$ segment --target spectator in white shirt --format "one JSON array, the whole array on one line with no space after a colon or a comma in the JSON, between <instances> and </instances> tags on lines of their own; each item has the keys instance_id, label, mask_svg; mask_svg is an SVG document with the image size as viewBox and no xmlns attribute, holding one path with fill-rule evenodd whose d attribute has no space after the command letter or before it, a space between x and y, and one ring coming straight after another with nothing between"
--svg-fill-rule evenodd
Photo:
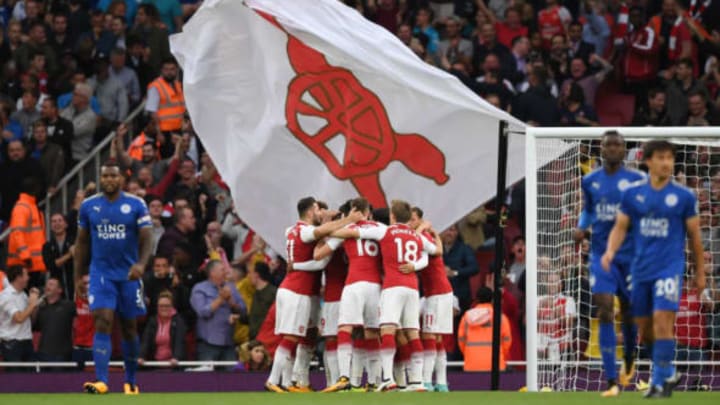
<instances>
[{"instance_id":1,"label":"spectator in white shirt","mask_svg":"<svg viewBox=\"0 0 720 405\"><path fill-rule=\"evenodd\" d=\"M0 348L4 361L11 362L31 361L34 357L32 339L31 316L40 303L40 291L36 288L31 288L29 296L23 291L28 286L29 277L27 269L20 266L11 266L6 273L10 285L0 293Z\"/></svg>"}]
</instances>

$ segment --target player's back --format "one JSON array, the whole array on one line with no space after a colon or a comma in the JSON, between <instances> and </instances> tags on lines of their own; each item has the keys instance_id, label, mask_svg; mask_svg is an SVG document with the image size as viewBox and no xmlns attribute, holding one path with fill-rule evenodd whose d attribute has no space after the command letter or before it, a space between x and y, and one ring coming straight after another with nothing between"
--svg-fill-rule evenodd
<instances>
[{"instance_id":1,"label":"player's back","mask_svg":"<svg viewBox=\"0 0 720 405\"><path fill-rule=\"evenodd\" d=\"M646 177L642 172L622 167L612 174L607 173L604 167L600 167L583 178L582 184L584 203L589 205L594 215L592 226L591 253L600 257L605 252L609 235L613 227L623 192L634 183ZM616 260L631 260L633 249L633 241L628 237L616 255Z\"/></svg>"},{"instance_id":2,"label":"player's back","mask_svg":"<svg viewBox=\"0 0 720 405\"><path fill-rule=\"evenodd\" d=\"M631 221L631 231L635 244L635 257L632 265L633 279L639 281L680 274L685 270L685 261L686 219L698 215L696 198L692 191L681 185L672 181L660 190L652 188L649 181L637 183L627 190L623 197L622 208L623 213L629 216Z\"/></svg>"},{"instance_id":3,"label":"player's back","mask_svg":"<svg viewBox=\"0 0 720 405\"><path fill-rule=\"evenodd\" d=\"M401 272L399 268L401 264L418 261L421 256L423 243L417 233L406 224L395 224L388 227L383 238L380 242L384 270L383 289L400 286L418 289L418 281L415 273L406 274Z\"/></svg>"},{"instance_id":4,"label":"player's back","mask_svg":"<svg viewBox=\"0 0 720 405\"><path fill-rule=\"evenodd\" d=\"M325 302L331 302L340 301L348 272L348 266L347 259L343 250L342 249L338 249L333 252L333 256L327 265L325 271L325 286L323 298Z\"/></svg>"},{"instance_id":5,"label":"player's back","mask_svg":"<svg viewBox=\"0 0 720 405\"><path fill-rule=\"evenodd\" d=\"M79 210L78 221L79 226L89 232L91 249L90 268L91 275L99 275L110 280L126 280L131 266L137 262L139 246L139 231L140 227L153 226L146 206L143 200L136 196L121 192L116 201L110 201L102 194L97 194L84 200Z\"/></svg>"},{"instance_id":6,"label":"player's back","mask_svg":"<svg viewBox=\"0 0 720 405\"><path fill-rule=\"evenodd\" d=\"M287 229L286 234L286 245L288 261L288 272L281 284L279 288L284 288L303 295L318 295L320 291L321 285L322 271L305 271L293 270L291 266L302 263L307 263L313 261L313 255L316 242L311 234L313 233L314 227L302 221L298 221L295 225Z\"/></svg>"},{"instance_id":7,"label":"player's back","mask_svg":"<svg viewBox=\"0 0 720 405\"><path fill-rule=\"evenodd\" d=\"M346 239L343 243L343 247L346 253L348 260L348 273L346 281L347 285L357 282L363 281L380 284L381 283L382 263L382 256L380 253L380 247L376 241L368 239ZM377 222L364 220L350 226L351 229L375 228L379 226Z\"/></svg>"},{"instance_id":8,"label":"player's back","mask_svg":"<svg viewBox=\"0 0 720 405\"><path fill-rule=\"evenodd\" d=\"M453 292L452 287L448 279L442 255L437 255L435 256L430 256L427 267L420 272L419 272L422 288L422 295L426 297L434 295L439 295ZM434 243L434 238L429 233L425 232L421 236L431 243Z\"/></svg>"}]
</instances>

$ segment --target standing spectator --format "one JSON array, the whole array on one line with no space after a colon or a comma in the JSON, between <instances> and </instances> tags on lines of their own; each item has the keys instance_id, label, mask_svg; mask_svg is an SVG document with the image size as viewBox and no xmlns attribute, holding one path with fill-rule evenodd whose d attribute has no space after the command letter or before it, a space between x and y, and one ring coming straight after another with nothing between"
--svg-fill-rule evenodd
<instances>
[{"instance_id":1,"label":"standing spectator","mask_svg":"<svg viewBox=\"0 0 720 405\"><path fill-rule=\"evenodd\" d=\"M59 361L70 361L72 352L73 319L76 313L76 308L72 301L63 298L63 292L60 281L55 278L49 278L46 283L44 291L44 296L33 319L35 329L39 331L41 335L37 354L38 360L54 362Z\"/></svg>"},{"instance_id":2,"label":"standing spectator","mask_svg":"<svg viewBox=\"0 0 720 405\"><path fill-rule=\"evenodd\" d=\"M24 291L28 286L29 276L27 270L21 266L8 266L7 277L10 284L0 294L0 352L4 360L9 362L30 361L34 358L32 339L31 316L38 306L40 291L36 288L31 288L29 296Z\"/></svg>"},{"instance_id":3,"label":"standing spectator","mask_svg":"<svg viewBox=\"0 0 720 405\"><path fill-rule=\"evenodd\" d=\"M19 71L24 72L30 68L31 57L37 52L44 54L48 73L53 74L57 67L55 51L51 45L47 44L47 38L44 24L38 21L33 23L29 29L28 40L25 42L15 51L14 56Z\"/></svg>"},{"instance_id":4,"label":"standing spectator","mask_svg":"<svg viewBox=\"0 0 720 405\"><path fill-rule=\"evenodd\" d=\"M634 91L638 100L642 100L646 97L647 87L655 81L658 71L658 64L659 44L658 37L649 25L646 24L642 9L638 7L633 7L629 13L629 19L630 23L627 34L624 38L620 39L625 48L623 58L623 70L625 81L632 89L638 89Z\"/></svg>"},{"instance_id":5,"label":"standing spectator","mask_svg":"<svg viewBox=\"0 0 720 405\"><path fill-rule=\"evenodd\" d=\"M705 86L702 82L696 80L693 75L693 62L690 58L679 59L675 66L675 79L666 83L667 105L667 110L673 126L677 126L684 125L688 114L688 95L695 92L701 92L705 94L705 99L709 98L707 90Z\"/></svg>"},{"instance_id":6,"label":"standing spectator","mask_svg":"<svg viewBox=\"0 0 720 405\"><path fill-rule=\"evenodd\" d=\"M132 33L128 38L127 43L127 66L133 70L136 74L139 82L139 89L142 99L145 95L149 84L157 74L155 69L149 64L149 60L154 56L157 51L150 52L144 40ZM167 43L167 35L165 35L165 43Z\"/></svg>"},{"instance_id":7,"label":"standing spectator","mask_svg":"<svg viewBox=\"0 0 720 405\"><path fill-rule=\"evenodd\" d=\"M433 15L432 10L426 7L422 7L417 11L415 23L415 27L413 30L413 35L424 35L427 39L426 49L429 54L435 54L437 51L439 39L439 34L432 25Z\"/></svg>"},{"instance_id":8,"label":"standing spectator","mask_svg":"<svg viewBox=\"0 0 720 405\"><path fill-rule=\"evenodd\" d=\"M72 122L60 116L56 99L49 97L42 102L41 109L41 119L45 122L47 129L48 137L50 141L62 147L65 160L65 169L69 170L72 157L72 151L71 146L74 135L74 130Z\"/></svg>"},{"instance_id":9,"label":"standing spectator","mask_svg":"<svg viewBox=\"0 0 720 405\"><path fill-rule=\"evenodd\" d=\"M156 315L151 316L145 328L142 339L140 349L138 363L140 365L144 364L145 359L153 361L169 361L172 367L177 366L178 361L185 359L185 337L187 328L182 316L179 315L173 304L173 295L168 291L164 291L159 294L157 302Z\"/></svg>"},{"instance_id":10,"label":"standing spectator","mask_svg":"<svg viewBox=\"0 0 720 405\"><path fill-rule=\"evenodd\" d=\"M153 245L152 252L154 256L156 254L159 241L165 231L165 228L162 221L163 203L162 199L158 196L150 195L146 197L149 213L152 221Z\"/></svg>"},{"instance_id":11,"label":"standing spectator","mask_svg":"<svg viewBox=\"0 0 720 405\"><path fill-rule=\"evenodd\" d=\"M586 43L593 45L595 54L604 55L611 34L611 30L605 17L602 8L603 3L596 0L589 0L585 8L585 12L584 16L586 23L582 25L582 40Z\"/></svg>"},{"instance_id":12,"label":"standing spectator","mask_svg":"<svg viewBox=\"0 0 720 405\"><path fill-rule=\"evenodd\" d=\"M138 138L146 140L141 147L141 157L137 158L131 157L129 153L125 150L123 140L128 131L127 125L122 124L117 129L116 139L114 141L115 150L114 153L119 157L120 163L134 174L139 175L142 169L146 168L150 169L152 176L152 184L161 182L169 170L169 166L172 159L160 159L156 141L148 136L146 136L147 130L139 135L133 142L133 144L139 143ZM154 125L148 125L149 128Z\"/></svg>"},{"instance_id":13,"label":"standing spectator","mask_svg":"<svg viewBox=\"0 0 720 405\"><path fill-rule=\"evenodd\" d=\"M559 271L550 270L539 275L542 291L538 298L538 356L542 359L547 359L553 361L559 361L562 355L571 349L574 326L577 320L577 306L573 297L562 293L563 285Z\"/></svg>"},{"instance_id":14,"label":"standing spectator","mask_svg":"<svg viewBox=\"0 0 720 405\"><path fill-rule=\"evenodd\" d=\"M463 371L492 371L492 353L494 308L492 304L493 296L492 290L487 287L480 287L476 293L477 304L462 316L458 330L458 346L464 357ZM502 372L506 369L506 360L509 356L512 339L509 320L503 313L501 319L501 346L499 367Z\"/></svg>"},{"instance_id":15,"label":"standing spectator","mask_svg":"<svg viewBox=\"0 0 720 405\"><path fill-rule=\"evenodd\" d=\"M114 49L118 48L123 49L127 49L126 34L127 26L126 21L124 16L113 16L111 22L111 31L114 40L113 47L110 51L111 53L113 48Z\"/></svg>"},{"instance_id":16,"label":"standing spectator","mask_svg":"<svg viewBox=\"0 0 720 405\"><path fill-rule=\"evenodd\" d=\"M173 33L181 31L183 26L182 11L180 4L178 0L143 0L142 4L150 4L155 6L159 15L160 19L165 25L170 33Z\"/></svg>"},{"instance_id":17,"label":"standing spectator","mask_svg":"<svg viewBox=\"0 0 720 405\"><path fill-rule=\"evenodd\" d=\"M65 54L72 53L75 42L74 36L69 32L68 21L68 15L64 13L57 13L52 16L52 20L50 37L47 43L53 48L55 55L59 57Z\"/></svg>"},{"instance_id":18,"label":"standing spectator","mask_svg":"<svg viewBox=\"0 0 720 405\"><path fill-rule=\"evenodd\" d=\"M27 176L22 183L23 189L11 213L10 223L11 231L8 240L8 253L7 266L23 266L30 274L29 287L42 288L45 284L47 273L42 256L42 248L46 241L45 236L45 223L44 218L37 204L37 198L41 191L40 185L37 179Z\"/></svg>"},{"instance_id":19,"label":"standing spectator","mask_svg":"<svg viewBox=\"0 0 720 405\"><path fill-rule=\"evenodd\" d=\"M510 282L516 285L522 284L524 290L524 283L520 283L520 279L524 279L526 264L525 260L526 250L525 241L522 236L517 236L512 240L511 249L511 263L506 276Z\"/></svg>"},{"instance_id":20,"label":"standing spectator","mask_svg":"<svg viewBox=\"0 0 720 405\"><path fill-rule=\"evenodd\" d=\"M456 17L450 17L446 20L445 29L446 39L439 42L438 47L437 58L441 67L446 70L450 70L457 62L469 67L472 61L473 44L468 40L460 37L460 20Z\"/></svg>"},{"instance_id":21,"label":"standing spectator","mask_svg":"<svg viewBox=\"0 0 720 405\"><path fill-rule=\"evenodd\" d=\"M277 291L277 287L271 284L272 278L268 265L263 262L257 262L254 267L254 271L249 273L250 279L255 289L249 313L249 333L250 339L255 339L264 320L270 308L274 304Z\"/></svg>"},{"instance_id":22,"label":"standing spectator","mask_svg":"<svg viewBox=\"0 0 720 405\"><path fill-rule=\"evenodd\" d=\"M110 62L109 73L110 77L121 82L125 88L126 92L128 96L129 104L131 108L139 103L142 97L139 84L138 77L134 70L126 65L126 51L122 48L115 48L111 51L110 58Z\"/></svg>"},{"instance_id":23,"label":"standing spectator","mask_svg":"<svg viewBox=\"0 0 720 405\"><path fill-rule=\"evenodd\" d=\"M458 230L456 225L453 225L440 234L443 242L443 258L448 278L450 279L453 289L454 295L459 298L461 310L464 311L468 309L472 298L470 290L470 278L479 272L479 268L474 254L471 248L458 238Z\"/></svg>"},{"instance_id":24,"label":"standing spectator","mask_svg":"<svg viewBox=\"0 0 720 405\"><path fill-rule=\"evenodd\" d=\"M477 208L464 217L458 224L458 229L460 236L465 243L475 251L479 249L484 244L486 239L484 229L483 228L487 221L487 212L483 206Z\"/></svg>"},{"instance_id":25,"label":"standing spectator","mask_svg":"<svg viewBox=\"0 0 720 405\"><path fill-rule=\"evenodd\" d=\"M568 47L571 58L581 58L586 64L590 63L590 56L593 54L601 54L595 52L595 46L592 44L584 41L582 37L583 25L578 21L572 21L568 28L568 33L567 37Z\"/></svg>"},{"instance_id":26,"label":"standing spectator","mask_svg":"<svg viewBox=\"0 0 720 405\"><path fill-rule=\"evenodd\" d=\"M26 156L27 154L26 148L21 140L14 139L7 142L7 159L0 163L0 195L2 198L0 201L0 220L4 221L8 221L12 210L21 192L24 178L32 178L41 183L44 182L44 174L41 166L37 161Z\"/></svg>"},{"instance_id":27,"label":"standing spectator","mask_svg":"<svg viewBox=\"0 0 720 405\"><path fill-rule=\"evenodd\" d=\"M109 69L109 64L107 58L101 58L96 61L95 70L95 76L88 80L88 84L92 87L100 105L101 110L100 114L100 123L97 130L102 133L103 136L127 117L129 111L128 98L125 88L122 82L110 76Z\"/></svg>"},{"instance_id":28,"label":"standing spectator","mask_svg":"<svg viewBox=\"0 0 720 405\"><path fill-rule=\"evenodd\" d=\"M397 30L396 35L401 42L409 48L421 59L426 60L426 56L425 48L421 42L417 37L413 35L413 31L411 25L404 23L399 25Z\"/></svg>"},{"instance_id":29,"label":"standing spectator","mask_svg":"<svg viewBox=\"0 0 720 405\"><path fill-rule=\"evenodd\" d=\"M44 121L38 119L33 125L32 138L33 136L32 147L30 156L38 161L44 172L45 184L48 189L48 194L54 194L57 186L62 177L65 172L65 157L61 146L48 141L47 131L47 127Z\"/></svg>"},{"instance_id":30,"label":"standing spectator","mask_svg":"<svg viewBox=\"0 0 720 405\"><path fill-rule=\"evenodd\" d=\"M179 243L182 242L189 244L193 233L196 229L196 221L193 210L188 207L176 207L174 218L175 222L174 226L166 230L166 231L160 239L158 244L157 253L159 255L167 257L172 257L175 246Z\"/></svg>"},{"instance_id":31,"label":"standing spectator","mask_svg":"<svg viewBox=\"0 0 720 405\"><path fill-rule=\"evenodd\" d=\"M147 58L146 62L149 64L155 74L160 71L162 62L172 56L169 49L168 35L168 29L162 26L157 8L152 4L148 4L144 3L139 5L135 20L135 26L131 31L131 35L137 38L141 38L146 42L140 46L144 48L143 58ZM132 54L139 58L139 54L135 51L130 50Z\"/></svg>"},{"instance_id":32,"label":"standing spectator","mask_svg":"<svg viewBox=\"0 0 720 405\"><path fill-rule=\"evenodd\" d=\"M241 315L247 315L245 304L232 283L226 283L226 270L221 261L211 261L206 268L208 279L194 286L191 295L191 304L197 314L198 360L223 360L227 361L236 359L232 336L234 327Z\"/></svg>"},{"instance_id":33,"label":"standing spectator","mask_svg":"<svg viewBox=\"0 0 720 405\"><path fill-rule=\"evenodd\" d=\"M186 111L183 90L180 82L177 78L178 74L178 67L177 62L173 59L167 59L162 63L161 76L156 79L149 85L146 105L144 109L152 114L157 130L157 134L163 134L166 138L166 143L169 143L170 137L174 132L178 134L181 130L183 117Z\"/></svg>"},{"instance_id":34,"label":"standing spectator","mask_svg":"<svg viewBox=\"0 0 720 405\"><path fill-rule=\"evenodd\" d=\"M498 42L494 25L491 23L485 23L480 26L480 31L476 38L473 41L474 50L473 51L473 66L477 72L481 69L481 65L485 60L488 54L495 54L500 61L502 66L508 64L511 57L510 53L507 47Z\"/></svg>"},{"instance_id":35,"label":"standing spectator","mask_svg":"<svg viewBox=\"0 0 720 405\"><path fill-rule=\"evenodd\" d=\"M525 80L528 66L528 57L530 49L530 44L528 38L523 36L512 38L511 57L507 59L507 63L503 67L503 76L510 80L514 86L517 86Z\"/></svg>"},{"instance_id":36,"label":"standing spectator","mask_svg":"<svg viewBox=\"0 0 720 405\"><path fill-rule=\"evenodd\" d=\"M88 297L89 281L89 274L84 274L79 281L74 298L76 318L73 321L73 344L72 361L78 363L80 369L84 369L84 363L93 360L92 353L92 346L95 332L94 321L90 310Z\"/></svg>"},{"instance_id":37,"label":"standing spectator","mask_svg":"<svg viewBox=\"0 0 720 405\"><path fill-rule=\"evenodd\" d=\"M686 23L684 22L676 0L663 0L661 13L652 17L649 23L659 40L660 48L660 56L659 67L661 71L661 75L667 79L672 78L672 66L682 59L693 57L693 46L691 33ZM694 65L691 63L691 71Z\"/></svg>"},{"instance_id":38,"label":"standing spectator","mask_svg":"<svg viewBox=\"0 0 720 405\"><path fill-rule=\"evenodd\" d=\"M42 252L44 262L51 278L54 278L60 281L60 286L63 292L63 298L70 300L74 299L75 295L75 283L73 271L74 235L68 235L68 224L65 216L61 213L54 213L51 217L50 223L51 231L50 240L44 244Z\"/></svg>"},{"instance_id":39,"label":"standing spectator","mask_svg":"<svg viewBox=\"0 0 720 405\"><path fill-rule=\"evenodd\" d=\"M633 119L632 125L637 126L670 126L671 124L666 108L666 94L664 90L660 88L655 88L648 91L647 104L642 106L637 110Z\"/></svg>"},{"instance_id":40,"label":"standing spectator","mask_svg":"<svg viewBox=\"0 0 720 405\"><path fill-rule=\"evenodd\" d=\"M222 225L223 236L227 238L233 242L233 256L232 258L233 262L239 259L243 254L243 247L250 232L248 228L239 217L235 209L234 210L234 204L230 206L230 211L225 216Z\"/></svg>"},{"instance_id":41,"label":"standing spectator","mask_svg":"<svg viewBox=\"0 0 720 405\"><path fill-rule=\"evenodd\" d=\"M22 107L11 115L10 119L19 123L22 127L26 139L30 139L32 135L32 127L33 123L40 119L40 114L36 107L38 96L37 92L29 91L24 91L21 100Z\"/></svg>"},{"instance_id":42,"label":"standing spectator","mask_svg":"<svg viewBox=\"0 0 720 405\"><path fill-rule=\"evenodd\" d=\"M151 272L145 276L145 294L149 302L148 306L148 316L154 316L158 307L158 302L160 297L163 292L168 292L171 294L174 307L184 318L187 324L191 324L195 317L190 306L190 292L181 282L179 273L171 266L168 258L161 256L155 256L152 261Z\"/></svg>"},{"instance_id":43,"label":"standing spectator","mask_svg":"<svg viewBox=\"0 0 720 405\"><path fill-rule=\"evenodd\" d=\"M551 46L551 41L556 35L560 35L564 36L566 33L566 28L572 19L572 15L570 13L565 7L561 6L559 0L545 0L546 8L540 11L537 16L538 24L538 28L542 38L544 48L549 50Z\"/></svg>"},{"instance_id":44,"label":"standing spectator","mask_svg":"<svg viewBox=\"0 0 720 405\"><path fill-rule=\"evenodd\" d=\"M490 22L494 24L495 29L497 33L498 42L506 47L510 48L514 38L521 37L527 37L528 33L528 28L522 25L521 16L518 7L509 7L504 10L504 20L499 20L494 12L485 6L483 2L477 2L481 12L484 12Z\"/></svg>"},{"instance_id":45,"label":"standing spectator","mask_svg":"<svg viewBox=\"0 0 720 405\"><path fill-rule=\"evenodd\" d=\"M90 107L90 100L93 94L92 88L87 83L77 83L75 87L72 97L71 105L62 110L60 115L73 123L73 132L74 136L71 143L71 148L72 158L75 163L80 161L86 157L91 147L95 130L97 123L97 117Z\"/></svg>"},{"instance_id":46,"label":"standing spectator","mask_svg":"<svg viewBox=\"0 0 720 405\"><path fill-rule=\"evenodd\" d=\"M528 90L515 98L512 110L514 115L519 119L526 122L531 125L542 126L549 126L556 125L559 120L559 112L556 101L548 89L546 84L548 79L548 72L546 68L541 66L533 66L528 75Z\"/></svg>"}]
</instances>

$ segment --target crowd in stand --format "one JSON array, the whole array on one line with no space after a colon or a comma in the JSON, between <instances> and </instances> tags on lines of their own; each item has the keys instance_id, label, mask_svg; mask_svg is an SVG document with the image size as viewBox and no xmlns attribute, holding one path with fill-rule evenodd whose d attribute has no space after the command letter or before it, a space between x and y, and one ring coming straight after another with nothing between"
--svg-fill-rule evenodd
<instances>
[{"instance_id":1,"label":"crowd in stand","mask_svg":"<svg viewBox=\"0 0 720 405\"><path fill-rule=\"evenodd\" d=\"M169 53L168 35L179 30L201 4L201 0L6 0L0 6L0 229L23 223L4 243L9 258L0 299L0 341L28 341L36 330L36 347L2 348L4 360L28 360L35 352L41 360L91 359L92 323L87 300L87 277L78 284L72 278L77 210L83 199L96 191L93 183L77 193L68 212L52 213L47 240L37 201L56 192L59 180L89 153L92 147L115 130L110 152L126 172L125 190L145 199L153 222L153 258L145 273L145 302L149 311L143 326L141 360L238 360L238 349L245 370L267 369L275 340L265 318L272 317L275 292L285 273L285 261L238 217L229 191L195 133L185 108L179 68ZM591 126L609 123L644 126L719 125L717 107L720 85L720 1L574 0L344 0L347 4L392 32L426 62L451 73L488 102L535 126ZM458 302L456 323L477 300L485 304L488 291L477 286L493 286L488 255L495 243L505 243L508 259L502 307L513 342L507 360L524 360L524 195L522 182L511 188L506 208L512 222L504 242L488 237L497 225L497 212L482 206L443 233L445 264ZM558 288L543 291L549 329L565 329L590 313L589 296L572 303L581 286L558 278L543 281ZM720 331L719 317L688 302L689 336L694 336L694 322ZM606 100L629 99L630 112L618 122L606 110ZM710 349L720 338L706 335L704 339L687 338L687 347ZM13 304L24 312L21 318L2 316ZM454 339L448 339L449 352L459 359L463 356ZM123 123L144 100L139 119ZM556 265L557 260L542 259L538 267ZM30 274L10 269L12 265L22 265ZM706 229L717 232L713 218ZM568 310L556 312L559 300ZM28 289L29 295L10 294ZM139 136L128 138L132 128Z\"/></svg>"}]
</instances>

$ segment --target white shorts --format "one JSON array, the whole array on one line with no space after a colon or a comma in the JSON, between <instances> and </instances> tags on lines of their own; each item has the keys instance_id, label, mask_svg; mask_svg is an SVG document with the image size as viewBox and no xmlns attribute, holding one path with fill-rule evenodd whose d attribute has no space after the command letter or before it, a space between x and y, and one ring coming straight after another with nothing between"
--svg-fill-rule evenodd
<instances>
[{"instance_id":1,"label":"white shorts","mask_svg":"<svg viewBox=\"0 0 720 405\"><path fill-rule=\"evenodd\" d=\"M318 322L319 301L318 297L299 294L284 288L280 288L277 292L276 299L276 312L275 335L281 335L306 336L308 329L316 327Z\"/></svg>"},{"instance_id":2,"label":"white shorts","mask_svg":"<svg viewBox=\"0 0 720 405\"><path fill-rule=\"evenodd\" d=\"M334 301L332 302L324 302L322 306L320 326L321 336L336 336L338 331L338 322L340 307L340 301Z\"/></svg>"},{"instance_id":3,"label":"white shorts","mask_svg":"<svg viewBox=\"0 0 720 405\"><path fill-rule=\"evenodd\" d=\"M428 296L423 300L422 315L422 332L436 334L453 334L453 294L451 293Z\"/></svg>"},{"instance_id":4,"label":"white shorts","mask_svg":"<svg viewBox=\"0 0 720 405\"><path fill-rule=\"evenodd\" d=\"M343 290L340 303L338 325L344 325L363 326L364 328L375 329L379 328L379 307L381 288L380 284L362 281L346 285Z\"/></svg>"},{"instance_id":5,"label":"white shorts","mask_svg":"<svg viewBox=\"0 0 720 405\"><path fill-rule=\"evenodd\" d=\"M395 325L405 329L419 329L420 308L419 305L419 294L417 290L407 287L392 287L387 289L383 289L381 293L380 304L380 325Z\"/></svg>"}]
</instances>

